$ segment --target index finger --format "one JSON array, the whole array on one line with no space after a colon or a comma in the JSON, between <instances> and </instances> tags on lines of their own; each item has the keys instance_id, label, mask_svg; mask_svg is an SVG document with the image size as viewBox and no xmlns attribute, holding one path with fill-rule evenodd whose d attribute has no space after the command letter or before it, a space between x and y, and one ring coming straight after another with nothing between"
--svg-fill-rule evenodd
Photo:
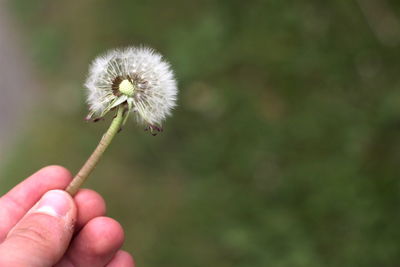
<instances>
[{"instance_id":1,"label":"index finger","mask_svg":"<svg viewBox=\"0 0 400 267\"><path fill-rule=\"evenodd\" d=\"M9 231L42 196L46 192L53 189L65 189L65 188L71 180L71 173L66 169L59 166L49 166L40 170L16 186L6 194L0 198L0 242L3 241Z\"/></svg>"}]
</instances>

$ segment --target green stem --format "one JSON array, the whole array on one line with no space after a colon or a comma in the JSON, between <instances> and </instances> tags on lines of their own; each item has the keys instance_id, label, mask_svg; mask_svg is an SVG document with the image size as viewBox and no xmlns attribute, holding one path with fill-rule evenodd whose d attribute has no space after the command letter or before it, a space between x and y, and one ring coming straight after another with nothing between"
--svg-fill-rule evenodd
<instances>
[{"instance_id":1,"label":"green stem","mask_svg":"<svg viewBox=\"0 0 400 267\"><path fill-rule=\"evenodd\" d=\"M98 145L94 151L73 179L66 189L67 192L72 196L76 194L80 187L87 179L90 174L93 170L103 154L113 139L116 134L120 129L124 120L124 107L120 106L116 115L107 131L103 136Z\"/></svg>"}]
</instances>

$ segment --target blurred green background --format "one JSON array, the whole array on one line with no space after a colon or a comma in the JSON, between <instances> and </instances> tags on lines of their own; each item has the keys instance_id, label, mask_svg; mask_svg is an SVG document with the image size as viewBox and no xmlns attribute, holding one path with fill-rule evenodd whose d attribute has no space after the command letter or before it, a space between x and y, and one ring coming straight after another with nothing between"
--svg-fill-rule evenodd
<instances>
[{"instance_id":1,"label":"blurred green background","mask_svg":"<svg viewBox=\"0 0 400 267\"><path fill-rule=\"evenodd\" d=\"M30 122L25 132L20 133L1 170L1 191L4 192L38 168L51 164L64 165L75 173L95 147L109 121L89 124L82 121L87 113L83 86L89 62L97 55L110 48L143 44L153 47L164 55L174 68L179 84L179 106L165 124L165 131L154 138L134 123L130 123L115 140L86 186L102 192L108 204L108 215L119 220L126 230L125 249L133 253L138 266L277 266L398 266L400 262L400 191L399 174L400 150L400 1L386 0L281 1L277 0L131 1L86 0L53 1L8 0L11 10L24 32L28 50L43 83L40 102L32 113L26 115Z\"/></svg>"}]
</instances>

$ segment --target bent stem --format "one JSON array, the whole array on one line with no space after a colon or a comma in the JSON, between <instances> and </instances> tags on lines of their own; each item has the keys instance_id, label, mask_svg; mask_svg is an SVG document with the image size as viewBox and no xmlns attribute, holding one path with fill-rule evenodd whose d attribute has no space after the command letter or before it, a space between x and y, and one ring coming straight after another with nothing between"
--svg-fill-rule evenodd
<instances>
[{"instance_id":1,"label":"bent stem","mask_svg":"<svg viewBox=\"0 0 400 267\"><path fill-rule=\"evenodd\" d=\"M124 114L125 108L121 105L120 105L116 116L113 120L110 126L106 132L103 136L98 145L91 155L73 179L66 189L67 192L72 196L74 196L81 186L87 179L90 174L93 170L100 159L104 152L110 144L114 137L118 132L120 130L124 120Z\"/></svg>"}]
</instances>

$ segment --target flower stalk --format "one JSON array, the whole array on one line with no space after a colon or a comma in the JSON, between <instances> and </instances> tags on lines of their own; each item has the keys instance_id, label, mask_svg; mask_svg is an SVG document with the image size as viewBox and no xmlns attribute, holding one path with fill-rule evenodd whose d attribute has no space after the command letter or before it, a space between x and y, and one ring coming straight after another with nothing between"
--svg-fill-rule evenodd
<instances>
[{"instance_id":1,"label":"flower stalk","mask_svg":"<svg viewBox=\"0 0 400 267\"><path fill-rule=\"evenodd\" d=\"M82 185L87 179L93 170L107 148L115 136L119 131L125 120L125 116L127 116L126 109L125 105L119 105L117 113L110 126L106 132L103 136L98 145L91 155L76 175L66 189L67 192L72 196L74 196Z\"/></svg>"},{"instance_id":2,"label":"flower stalk","mask_svg":"<svg viewBox=\"0 0 400 267\"><path fill-rule=\"evenodd\" d=\"M132 113L137 122L143 125L154 135L162 131L162 122L171 114L171 110L176 106L177 88L176 80L168 62L159 54L152 49L143 47L127 47L129 48L111 50L95 59L89 67L89 74L85 83L87 91L87 102L89 106L89 113L86 120L97 121L105 117L110 111L118 110L109 128L103 136L97 147L66 189L69 194L74 195L86 180L115 136L126 122L130 113Z\"/></svg>"}]
</instances>

